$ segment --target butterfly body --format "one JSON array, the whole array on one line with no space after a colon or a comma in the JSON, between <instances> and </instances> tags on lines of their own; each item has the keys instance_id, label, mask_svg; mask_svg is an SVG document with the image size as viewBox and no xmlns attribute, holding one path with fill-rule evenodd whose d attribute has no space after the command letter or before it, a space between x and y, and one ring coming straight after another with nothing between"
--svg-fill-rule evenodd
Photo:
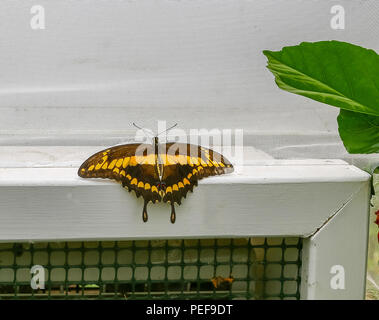
<instances>
[{"instance_id":1,"label":"butterfly body","mask_svg":"<svg viewBox=\"0 0 379 320\"><path fill-rule=\"evenodd\" d=\"M171 223L175 222L176 217L174 203L181 204L181 199L198 184L198 180L210 176L233 172L233 165L224 157L215 151L191 144L175 143L160 144L156 136L151 144L128 144L111 147L96 153L87 159L78 170L78 175L83 178L106 178L118 181L130 191L134 190L137 197L143 196L144 204L142 216L145 223L148 219L147 210L147 205L150 201L154 203L163 201L171 203Z\"/></svg>"}]
</instances>

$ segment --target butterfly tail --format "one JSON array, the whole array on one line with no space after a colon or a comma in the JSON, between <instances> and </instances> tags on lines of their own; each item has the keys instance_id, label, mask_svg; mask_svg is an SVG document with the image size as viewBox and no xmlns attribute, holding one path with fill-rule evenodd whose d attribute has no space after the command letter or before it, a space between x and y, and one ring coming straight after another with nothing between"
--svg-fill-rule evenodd
<instances>
[{"instance_id":1,"label":"butterfly tail","mask_svg":"<svg viewBox=\"0 0 379 320\"><path fill-rule=\"evenodd\" d=\"M175 210L174 201L171 200L171 214L170 219L171 223L175 223L176 219L176 214Z\"/></svg>"},{"instance_id":2,"label":"butterfly tail","mask_svg":"<svg viewBox=\"0 0 379 320\"><path fill-rule=\"evenodd\" d=\"M147 203L148 203L145 199L143 210L142 216L143 222L147 222L148 220L147 207Z\"/></svg>"}]
</instances>

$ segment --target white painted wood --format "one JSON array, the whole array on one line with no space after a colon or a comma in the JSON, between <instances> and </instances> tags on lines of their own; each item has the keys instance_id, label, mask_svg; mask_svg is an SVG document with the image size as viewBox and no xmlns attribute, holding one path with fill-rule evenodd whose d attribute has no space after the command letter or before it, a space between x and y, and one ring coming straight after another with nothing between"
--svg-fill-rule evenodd
<instances>
[{"instance_id":1,"label":"white painted wood","mask_svg":"<svg viewBox=\"0 0 379 320\"><path fill-rule=\"evenodd\" d=\"M355 192L368 183L369 175L352 166L345 164L330 164L326 163L317 165L261 165L245 167L242 173L204 179L194 193L189 195L177 209L177 221L173 226L169 221L169 206L165 204L148 205L149 223L142 223L142 200L135 198L134 194L129 194L118 184L111 181L82 179L76 176L76 168L0 168L0 240L4 242L21 241L90 240L165 238L190 238L265 236L308 236L325 223L347 200Z\"/></svg>"},{"instance_id":2,"label":"white painted wood","mask_svg":"<svg viewBox=\"0 0 379 320\"><path fill-rule=\"evenodd\" d=\"M340 0L338 4L343 5L347 14L345 30L333 30L330 26L332 1L267 0L209 1L130 0L114 1L95 0L82 1L38 0L38 4L46 8L46 29L37 31L30 28L30 9L33 4L28 1L1 1L0 6L0 19L6 31L1 37L0 68L0 105L1 109L0 126L2 132L46 133L56 131L67 134L69 129L84 132L91 130L111 131L116 130L125 132L132 121L148 122L149 127L155 125L154 118L166 119L170 122L179 121L181 126L187 128L215 127L238 128L268 133L324 134L337 132L336 117L338 110L307 99L278 90L271 73L266 69L266 60L262 53L263 49L280 50L283 46L297 44L301 42L334 39L352 42L379 51L376 33L379 8L375 0Z\"/></svg>"},{"instance_id":3,"label":"white painted wood","mask_svg":"<svg viewBox=\"0 0 379 320\"><path fill-rule=\"evenodd\" d=\"M368 232L370 185L366 183L354 192L330 221L326 223L323 227L310 237L304 240L302 266L301 299L364 299L365 294ZM344 289L333 289L331 282L332 277L336 276L336 273L331 273L332 267L337 265L343 267L344 273Z\"/></svg>"}]
</instances>

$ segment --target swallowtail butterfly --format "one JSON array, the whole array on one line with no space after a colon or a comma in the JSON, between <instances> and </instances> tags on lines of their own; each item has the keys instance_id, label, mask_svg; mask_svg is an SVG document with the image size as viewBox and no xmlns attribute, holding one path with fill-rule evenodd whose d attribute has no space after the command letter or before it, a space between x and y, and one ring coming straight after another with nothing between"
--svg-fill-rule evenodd
<instances>
[{"instance_id":1,"label":"swallowtail butterfly","mask_svg":"<svg viewBox=\"0 0 379 320\"><path fill-rule=\"evenodd\" d=\"M134 190L137 197L143 196L144 202L142 217L144 222L148 221L147 205L150 201L154 203L159 202L169 202L171 206L171 214L170 219L173 224L176 219L174 203L181 204L181 199L186 197L188 191L193 191L193 187L198 185L198 180L210 176L219 175L233 172L233 166L225 157L215 151L192 144L176 143L168 143L160 144L157 135L151 144L145 144L137 143L114 146L98 152L87 159L79 168L78 175L83 178L106 178L118 181L130 191Z\"/></svg>"}]
</instances>

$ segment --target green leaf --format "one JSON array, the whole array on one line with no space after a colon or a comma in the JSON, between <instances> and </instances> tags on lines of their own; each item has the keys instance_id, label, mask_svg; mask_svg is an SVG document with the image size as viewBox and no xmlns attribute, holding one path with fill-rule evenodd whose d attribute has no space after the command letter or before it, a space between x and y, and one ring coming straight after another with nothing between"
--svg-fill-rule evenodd
<instances>
[{"instance_id":1,"label":"green leaf","mask_svg":"<svg viewBox=\"0 0 379 320\"><path fill-rule=\"evenodd\" d=\"M379 153L379 117L370 115L343 110L341 109L337 119L339 127L339 134L346 148L349 153L361 153L365 154L370 153Z\"/></svg>"},{"instance_id":2,"label":"green leaf","mask_svg":"<svg viewBox=\"0 0 379 320\"><path fill-rule=\"evenodd\" d=\"M276 83L281 89L347 110L371 115L379 116L379 57L374 51L344 42L332 41L322 41L313 43L302 43L298 46L286 47L276 52L267 50L263 52L268 59L268 68L275 76Z\"/></svg>"}]
</instances>

